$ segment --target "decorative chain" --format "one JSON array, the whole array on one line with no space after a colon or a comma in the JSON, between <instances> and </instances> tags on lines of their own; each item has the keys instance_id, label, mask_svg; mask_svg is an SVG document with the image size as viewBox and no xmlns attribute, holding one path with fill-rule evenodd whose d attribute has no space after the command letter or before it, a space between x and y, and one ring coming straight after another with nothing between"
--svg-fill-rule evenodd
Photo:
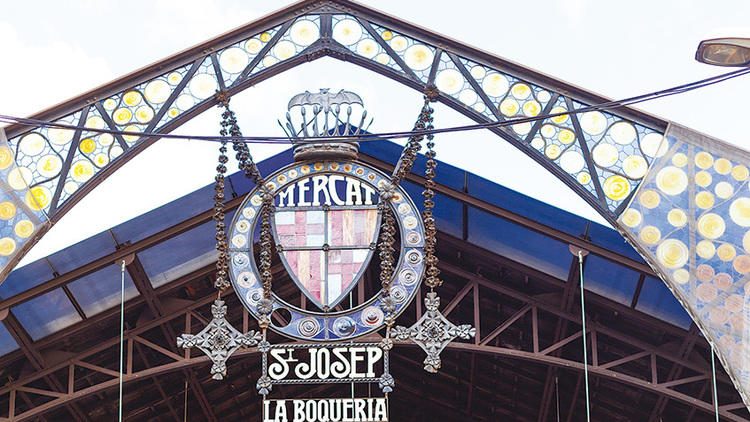
<instances>
[{"instance_id":1,"label":"decorative chain","mask_svg":"<svg viewBox=\"0 0 750 422\"><path fill-rule=\"evenodd\" d=\"M391 178L391 182L394 186L399 184L406 176L410 171L417 156L418 151L422 148L420 142L424 139L424 135L412 135L408 140L401 155L399 162ZM417 121L414 126L413 131L424 131L428 122L431 126L433 109L429 106L430 98L425 95L424 103Z\"/></svg>"},{"instance_id":2,"label":"decorative chain","mask_svg":"<svg viewBox=\"0 0 750 422\"><path fill-rule=\"evenodd\" d=\"M422 216L425 226L425 262L427 266L427 276L425 279L425 285L429 287L431 292L437 287L443 284L439 277L440 271L437 267L438 259L435 254L436 250L436 234L437 232L433 213L434 203L433 199L435 195L433 189L435 185L434 178L436 174L435 170L437 163L434 159L436 155L434 149L434 134L427 134L427 150L425 154L427 158L425 173L425 189L422 193L424 197L424 208L422 212ZM430 108L430 114L425 126L427 130L433 129L433 120Z\"/></svg>"},{"instance_id":3,"label":"decorative chain","mask_svg":"<svg viewBox=\"0 0 750 422\"><path fill-rule=\"evenodd\" d=\"M222 292L230 286L228 275L228 247L225 221L224 204L225 196L224 192L225 188L225 174L227 170L226 163L228 162L226 141L222 141L219 149L220 153L218 159L219 163L216 168L217 172L214 189L215 193L214 198L215 202L213 219L215 222L218 257L216 266L217 274L215 284L215 288ZM222 136L226 135L223 127L221 131Z\"/></svg>"}]
</instances>

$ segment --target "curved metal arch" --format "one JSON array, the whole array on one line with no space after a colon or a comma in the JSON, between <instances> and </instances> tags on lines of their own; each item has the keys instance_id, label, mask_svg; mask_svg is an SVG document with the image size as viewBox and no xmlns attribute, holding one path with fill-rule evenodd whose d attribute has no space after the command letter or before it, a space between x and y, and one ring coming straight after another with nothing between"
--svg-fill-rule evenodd
<instances>
[{"instance_id":1,"label":"curved metal arch","mask_svg":"<svg viewBox=\"0 0 750 422\"><path fill-rule=\"evenodd\" d=\"M533 113L547 112L557 107L568 110L579 104L604 103L607 99L435 33L356 3L340 0L305 0L123 77L35 115L35 119L67 122L84 125L94 121L102 127L168 133L217 103L215 96L202 97L191 91L193 81L214 77L217 89L231 95L293 67L326 56L353 63L381 74L417 90L437 92L437 99L477 122L500 121L523 113L519 110L526 104L512 96L511 89L523 84L537 103ZM514 145L560 179L613 224L630 197L624 194L617 202L608 198L602 188L606 176L622 173L622 169L611 171L594 164L591 152L594 145L608 135L606 131L598 137L586 132L576 116L572 115L566 122L541 121L519 132L510 128L491 128L492 132ZM60 147L66 154L60 173L50 181L40 181L38 189L48 186L49 204L44 208L50 224L39 226L32 237L14 239L19 246L1 263L0 281L4 279L22 257L56 221L97 185L126 162L153 143L157 138L126 139L119 135L109 140L109 151L121 147L123 155L107 157L107 163L99 167L93 158L85 155L82 143L94 137L94 133L79 130L69 134L69 142ZM152 81L167 81L175 71L180 73L180 81L174 83L163 103L151 104L153 115L148 123L121 123L117 111L128 108L133 116L138 111L136 106L127 106L126 92L138 90L144 103L149 103L142 94ZM289 42L292 25L299 19L311 19L319 28L319 38L309 46L297 46L294 54L275 64L265 61L281 43ZM635 129L639 138L649 133L663 133L667 122L641 112L621 107L613 114L601 114L608 126L617 121L625 121ZM388 57L379 61L337 41L333 29L339 20L350 20L358 23L363 38ZM248 58L249 64L236 75L226 73L220 63L221 55L231 48L242 47L253 37L265 40L260 51ZM407 54L409 48L397 50L387 38L401 37L409 47L420 46L432 52L433 60L427 67L412 65ZM583 161L579 174L586 173L590 182L582 183L561 164L559 150L574 151ZM13 125L6 128L10 146L17 148L24 135L35 131L50 139L54 135L46 129ZM476 103L470 104L457 93L440 89L442 72L463 82L461 89L476 96ZM508 87L498 98L474 72L474 67L486 74L500 75ZM195 104L170 117L173 107L184 93L192 94ZM546 138L541 130L544 122L558 139L563 131L572 138L562 142ZM546 153L533 143L534 137L544 139L545 146L557 145L558 154ZM504 113L500 104L503 99L516 100L516 114ZM89 179L75 177L77 162L94 176ZM628 192L634 192L639 180L630 180ZM15 162L30 161L19 153ZM112 101L119 102L118 109L108 107ZM620 158L614 167L623 165ZM50 148L57 150L54 144L48 142ZM67 192L72 184L75 192Z\"/></svg>"}]
</instances>

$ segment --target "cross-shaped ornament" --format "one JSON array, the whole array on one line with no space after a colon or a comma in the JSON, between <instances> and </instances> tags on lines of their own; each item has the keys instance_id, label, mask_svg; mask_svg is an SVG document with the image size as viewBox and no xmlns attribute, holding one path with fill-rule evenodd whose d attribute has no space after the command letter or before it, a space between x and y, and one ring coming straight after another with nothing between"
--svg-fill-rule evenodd
<instances>
[{"instance_id":1,"label":"cross-shaped ornament","mask_svg":"<svg viewBox=\"0 0 750 422\"><path fill-rule=\"evenodd\" d=\"M213 318L209 324L196 335L183 334L177 338L177 346L185 349L197 347L209 357L213 363L211 370L214 379L221 380L226 376L226 362L231 355L239 349L257 345L261 338L261 334L253 330L243 334L236 329L225 319L227 307L222 300L217 299L211 307Z\"/></svg>"},{"instance_id":2,"label":"cross-shaped ornament","mask_svg":"<svg viewBox=\"0 0 750 422\"><path fill-rule=\"evenodd\" d=\"M439 310L440 300L436 292L429 292L424 300L426 311L418 321L410 327L396 326L391 333L394 339L401 341L411 340L422 348L428 354L423 363L427 372L436 373L441 366L440 354L445 347L456 338L466 339L473 338L476 332L475 328L468 324L456 326L444 317Z\"/></svg>"}]
</instances>

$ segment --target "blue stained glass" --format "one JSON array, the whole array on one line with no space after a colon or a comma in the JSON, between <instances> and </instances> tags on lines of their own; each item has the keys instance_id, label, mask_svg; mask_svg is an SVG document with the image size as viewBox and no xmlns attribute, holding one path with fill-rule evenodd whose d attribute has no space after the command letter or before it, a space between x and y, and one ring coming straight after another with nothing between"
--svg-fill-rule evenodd
<instances>
[{"instance_id":1,"label":"blue stained glass","mask_svg":"<svg viewBox=\"0 0 750 422\"><path fill-rule=\"evenodd\" d=\"M82 321L82 319L62 289L57 289L12 308L13 313L34 341L65 328L75 323Z\"/></svg>"}]
</instances>

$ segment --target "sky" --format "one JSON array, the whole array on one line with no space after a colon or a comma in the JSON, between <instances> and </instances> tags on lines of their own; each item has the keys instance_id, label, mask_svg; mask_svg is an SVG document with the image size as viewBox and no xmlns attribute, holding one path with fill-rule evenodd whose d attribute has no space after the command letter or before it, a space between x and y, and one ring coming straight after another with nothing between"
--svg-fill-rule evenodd
<instances>
[{"instance_id":1,"label":"sky","mask_svg":"<svg viewBox=\"0 0 750 422\"><path fill-rule=\"evenodd\" d=\"M546 74L613 99L629 97L712 76L727 71L695 62L694 53L700 39L722 36L750 36L750 1L665 1L541 0L528 2L413 0L363 0L363 3ZM290 4L282 1L196 0L147 0L119 1L87 0L51 1L5 2L0 8L0 115L27 116ZM158 141L103 182L58 222L21 262L22 266L211 183L215 172L217 144L179 139ZM374 120L372 132L410 130L421 106L421 94L372 72L328 57L295 68L237 94L232 103L244 135L283 135L276 121L284 116L286 103L295 93L325 88L357 91ZM440 135L436 138L438 159L473 172L515 190L605 225L604 219L561 182L516 149L488 132L474 132ZM746 98L750 92L750 75L703 89L638 105L639 109L749 149L750 130ZM177 130L178 134L216 135L219 129L219 113L213 108ZM435 114L436 128L472 123L453 110L437 104ZM250 148L257 161L283 150L283 146L255 145Z\"/></svg>"}]
</instances>

